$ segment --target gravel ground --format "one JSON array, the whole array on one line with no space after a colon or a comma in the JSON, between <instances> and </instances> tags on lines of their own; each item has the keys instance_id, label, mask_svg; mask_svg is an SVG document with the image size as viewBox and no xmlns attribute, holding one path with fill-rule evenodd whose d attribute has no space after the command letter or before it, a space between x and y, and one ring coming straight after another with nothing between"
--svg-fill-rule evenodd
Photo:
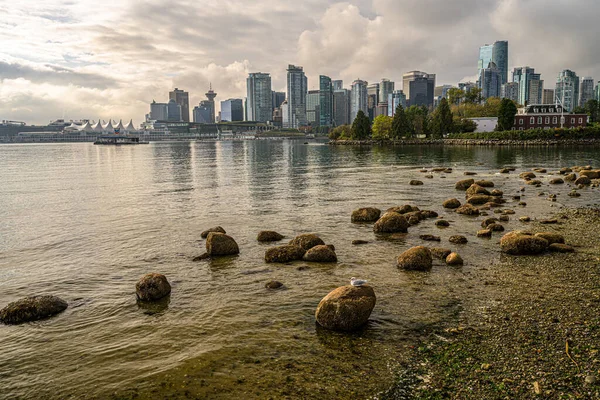
<instances>
[{"instance_id":1,"label":"gravel ground","mask_svg":"<svg viewBox=\"0 0 600 400\"><path fill-rule=\"evenodd\" d=\"M560 223L556 225L530 225L531 231L555 231L564 235L566 242L576 247L576 253L533 256L503 256L499 264L479 268L466 278L472 282L473 293L463 292L462 309L453 321L444 326L432 328L420 346L416 347L408 373L401 377L397 386L379 397L383 399L535 399L600 399L600 272L600 210L580 209L562 211L556 215Z\"/></svg>"}]
</instances>

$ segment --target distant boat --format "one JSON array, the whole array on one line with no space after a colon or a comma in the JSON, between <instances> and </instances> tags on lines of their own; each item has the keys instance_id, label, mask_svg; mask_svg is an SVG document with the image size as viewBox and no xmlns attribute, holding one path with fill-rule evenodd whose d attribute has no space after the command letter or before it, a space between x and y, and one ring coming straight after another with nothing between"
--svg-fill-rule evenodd
<instances>
[{"instance_id":1,"label":"distant boat","mask_svg":"<svg viewBox=\"0 0 600 400\"><path fill-rule=\"evenodd\" d=\"M139 136L123 135L119 135L116 129L114 135L107 135L99 136L94 143L96 145L129 145L144 144L148 144L149 142L141 140Z\"/></svg>"}]
</instances>

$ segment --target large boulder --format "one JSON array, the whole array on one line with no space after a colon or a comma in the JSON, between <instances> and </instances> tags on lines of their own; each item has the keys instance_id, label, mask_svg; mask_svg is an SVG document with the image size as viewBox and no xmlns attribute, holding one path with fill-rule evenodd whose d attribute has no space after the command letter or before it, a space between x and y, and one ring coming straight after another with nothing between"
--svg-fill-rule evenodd
<instances>
[{"instance_id":1,"label":"large boulder","mask_svg":"<svg viewBox=\"0 0 600 400\"><path fill-rule=\"evenodd\" d=\"M409 223L406 218L402 215L394 212L385 212L375 224L373 228L375 233L404 233L408 232Z\"/></svg>"},{"instance_id":2,"label":"large boulder","mask_svg":"<svg viewBox=\"0 0 600 400\"><path fill-rule=\"evenodd\" d=\"M268 263L285 263L298 260L301 260L305 253L304 249L296 245L282 245L284 246L279 246L268 249L265 253L265 261Z\"/></svg>"},{"instance_id":3,"label":"large boulder","mask_svg":"<svg viewBox=\"0 0 600 400\"><path fill-rule=\"evenodd\" d=\"M237 244L234 239L230 236L222 233L212 232L207 236L206 247L207 253L212 257L219 256L223 256L234 255L239 254L239 248Z\"/></svg>"},{"instance_id":4,"label":"large boulder","mask_svg":"<svg viewBox=\"0 0 600 400\"><path fill-rule=\"evenodd\" d=\"M576 179L574 183L577 185L589 185L591 184L591 180L589 177L585 176L580 176L580 177Z\"/></svg>"},{"instance_id":5,"label":"large boulder","mask_svg":"<svg viewBox=\"0 0 600 400\"><path fill-rule=\"evenodd\" d=\"M522 179L532 179L536 178L536 175L532 172L524 172L519 175L519 177Z\"/></svg>"},{"instance_id":6,"label":"large boulder","mask_svg":"<svg viewBox=\"0 0 600 400\"><path fill-rule=\"evenodd\" d=\"M583 170L585 171L581 171L580 174L582 176L586 176L591 179L596 179L600 178L600 170Z\"/></svg>"},{"instance_id":7,"label":"large boulder","mask_svg":"<svg viewBox=\"0 0 600 400\"><path fill-rule=\"evenodd\" d=\"M472 184L466 191L466 197L468 198L472 196L480 194L490 196L490 192L485 188L477 184Z\"/></svg>"},{"instance_id":8,"label":"large boulder","mask_svg":"<svg viewBox=\"0 0 600 400\"><path fill-rule=\"evenodd\" d=\"M397 260L397 266L402 269L406 270L427 271L431 270L432 266L432 255L430 249L426 247L422 246L418 246L407 250L400 255Z\"/></svg>"},{"instance_id":9,"label":"large boulder","mask_svg":"<svg viewBox=\"0 0 600 400\"><path fill-rule=\"evenodd\" d=\"M548 241L549 245L555 243L564 244L565 240L563 236L557 233L549 232L540 232L535 234L536 237L540 237Z\"/></svg>"},{"instance_id":10,"label":"large boulder","mask_svg":"<svg viewBox=\"0 0 600 400\"><path fill-rule=\"evenodd\" d=\"M368 207L370 208L361 208L353 211L351 217L351 222L374 222L378 220L381 214L380 209Z\"/></svg>"},{"instance_id":11,"label":"large boulder","mask_svg":"<svg viewBox=\"0 0 600 400\"><path fill-rule=\"evenodd\" d=\"M349 285L340 287L332 291L322 299L316 309L315 316L318 323L325 328L337 331L352 331L357 329L366 324L376 303L376 297L372 287L363 285L358 287Z\"/></svg>"},{"instance_id":12,"label":"large boulder","mask_svg":"<svg viewBox=\"0 0 600 400\"><path fill-rule=\"evenodd\" d=\"M271 242L283 240L284 236L274 231L261 231L257 236L257 241L262 242Z\"/></svg>"},{"instance_id":13,"label":"large boulder","mask_svg":"<svg viewBox=\"0 0 600 400\"><path fill-rule=\"evenodd\" d=\"M335 252L330 246L322 245L317 246L313 247L306 252L303 257L303 261L313 262L332 263L337 262L337 257Z\"/></svg>"},{"instance_id":14,"label":"large boulder","mask_svg":"<svg viewBox=\"0 0 600 400\"><path fill-rule=\"evenodd\" d=\"M534 236L530 234L518 231L514 231L506 234L501 238L500 243L502 251L512 255L523 255L538 254L544 252L547 248L549 244L547 240L543 238Z\"/></svg>"},{"instance_id":15,"label":"large boulder","mask_svg":"<svg viewBox=\"0 0 600 400\"><path fill-rule=\"evenodd\" d=\"M461 202L457 199L456 198L452 198L445 201L442 204L444 208L453 209L455 209L461 206Z\"/></svg>"},{"instance_id":16,"label":"large boulder","mask_svg":"<svg viewBox=\"0 0 600 400\"><path fill-rule=\"evenodd\" d=\"M65 310L68 306L67 302L55 296L46 295L44 296L35 296L29 297L10 303L0 311L0 322L7 324L18 324L27 322L40 320L57 314Z\"/></svg>"},{"instance_id":17,"label":"large boulder","mask_svg":"<svg viewBox=\"0 0 600 400\"><path fill-rule=\"evenodd\" d=\"M413 212L419 212L420 210L418 207L406 204L402 206L392 207L386 210L386 212L393 212L401 214L405 214Z\"/></svg>"},{"instance_id":18,"label":"large boulder","mask_svg":"<svg viewBox=\"0 0 600 400\"><path fill-rule=\"evenodd\" d=\"M479 180L474 183L482 187L493 187L495 186L493 182L488 180Z\"/></svg>"},{"instance_id":19,"label":"large boulder","mask_svg":"<svg viewBox=\"0 0 600 400\"><path fill-rule=\"evenodd\" d=\"M466 215L475 216L480 214L480 210L470 204L465 204L455 210L457 211L455 212L462 215Z\"/></svg>"},{"instance_id":20,"label":"large boulder","mask_svg":"<svg viewBox=\"0 0 600 400\"><path fill-rule=\"evenodd\" d=\"M465 191L466 190L472 185L476 182L475 181L474 179L467 179L459 181L455 184L455 189L457 190L461 190Z\"/></svg>"},{"instance_id":21,"label":"large boulder","mask_svg":"<svg viewBox=\"0 0 600 400\"><path fill-rule=\"evenodd\" d=\"M471 196L467 199L467 204L480 205L485 204L494 200L494 197L488 195L480 194L476 194Z\"/></svg>"},{"instance_id":22,"label":"large boulder","mask_svg":"<svg viewBox=\"0 0 600 400\"><path fill-rule=\"evenodd\" d=\"M325 245L324 241L315 234L302 234L297 236L289 242L289 245L293 245L298 246L307 251L313 247L320 245Z\"/></svg>"},{"instance_id":23,"label":"large boulder","mask_svg":"<svg viewBox=\"0 0 600 400\"><path fill-rule=\"evenodd\" d=\"M206 239L211 232L221 233L226 234L226 232L221 226L217 226L204 231L201 234L201 238Z\"/></svg>"},{"instance_id":24,"label":"large boulder","mask_svg":"<svg viewBox=\"0 0 600 400\"><path fill-rule=\"evenodd\" d=\"M136 294L138 299L142 301L156 301L170 294L171 292L171 286L164 275L156 273L151 273L143 276L136 284Z\"/></svg>"}]
</instances>

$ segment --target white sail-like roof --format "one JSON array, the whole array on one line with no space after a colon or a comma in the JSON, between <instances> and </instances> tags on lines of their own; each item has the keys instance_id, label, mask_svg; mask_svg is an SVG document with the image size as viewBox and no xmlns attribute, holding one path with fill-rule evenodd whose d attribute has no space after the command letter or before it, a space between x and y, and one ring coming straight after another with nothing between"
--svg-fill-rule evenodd
<instances>
[{"instance_id":1,"label":"white sail-like roof","mask_svg":"<svg viewBox=\"0 0 600 400\"><path fill-rule=\"evenodd\" d=\"M102 128L107 131L111 131L115 129L114 128L112 124L112 122L110 119L109 122Z\"/></svg>"},{"instance_id":2,"label":"white sail-like roof","mask_svg":"<svg viewBox=\"0 0 600 400\"><path fill-rule=\"evenodd\" d=\"M79 128L80 130L81 131L90 132L94 130L94 129L88 120L84 125Z\"/></svg>"},{"instance_id":3,"label":"white sail-like roof","mask_svg":"<svg viewBox=\"0 0 600 400\"><path fill-rule=\"evenodd\" d=\"M93 130L95 131L102 132L104 130L102 124L101 125L101 120L99 119L95 126L94 124Z\"/></svg>"},{"instance_id":4,"label":"white sail-like roof","mask_svg":"<svg viewBox=\"0 0 600 400\"><path fill-rule=\"evenodd\" d=\"M125 130L125 126L123 124L121 119L118 124L114 127L115 129L124 130Z\"/></svg>"},{"instance_id":5,"label":"white sail-like roof","mask_svg":"<svg viewBox=\"0 0 600 400\"><path fill-rule=\"evenodd\" d=\"M128 131L136 131L136 130L133 124L132 120L132 118L126 126L125 125L125 130Z\"/></svg>"}]
</instances>

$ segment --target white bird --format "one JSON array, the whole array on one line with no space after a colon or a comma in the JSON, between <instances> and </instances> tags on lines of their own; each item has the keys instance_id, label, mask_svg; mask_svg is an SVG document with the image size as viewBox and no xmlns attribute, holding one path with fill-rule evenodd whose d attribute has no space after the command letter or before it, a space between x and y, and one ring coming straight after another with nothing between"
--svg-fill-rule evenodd
<instances>
[{"instance_id":1,"label":"white bird","mask_svg":"<svg viewBox=\"0 0 600 400\"><path fill-rule=\"evenodd\" d=\"M355 278L356 277L351 277L350 282L351 285L357 287L359 287L363 285L368 282L367 280L363 280Z\"/></svg>"}]
</instances>

